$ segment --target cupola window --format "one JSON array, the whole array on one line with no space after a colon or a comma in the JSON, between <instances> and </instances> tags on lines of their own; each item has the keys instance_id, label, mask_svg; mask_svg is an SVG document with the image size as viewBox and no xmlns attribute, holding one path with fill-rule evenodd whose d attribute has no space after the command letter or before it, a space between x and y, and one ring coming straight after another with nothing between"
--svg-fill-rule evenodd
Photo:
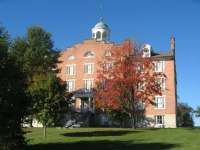
<instances>
[{"instance_id":1,"label":"cupola window","mask_svg":"<svg viewBox=\"0 0 200 150\"><path fill-rule=\"evenodd\" d=\"M99 30L96 34L96 39L100 39L101 37L101 32Z\"/></svg>"},{"instance_id":2,"label":"cupola window","mask_svg":"<svg viewBox=\"0 0 200 150\"><path fill-rule=\"evenodd\" d=\"M102 38L105 39L106 39L107 35L106 32L103 32Z\"/></svg>"}]
</instances>

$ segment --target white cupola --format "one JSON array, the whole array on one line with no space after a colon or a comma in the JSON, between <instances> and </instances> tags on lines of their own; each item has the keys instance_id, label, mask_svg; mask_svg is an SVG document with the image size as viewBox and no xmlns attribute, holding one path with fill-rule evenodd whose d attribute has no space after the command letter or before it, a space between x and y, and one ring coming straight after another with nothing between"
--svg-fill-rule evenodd
<instances>
[{"instance_id":1,"label":"white cupola","mask_svg":"<svg viewBox=\"0 0 200 150\"><path fill-rule=\"evenodd\" d=\"M107 24L104 23L102 19L101 18L100 22L99 22L93 27L91 31L92 31L92 38L97 40L98 41L108 41L110 36L110 29Z\"/></svg>"}]
</instances>

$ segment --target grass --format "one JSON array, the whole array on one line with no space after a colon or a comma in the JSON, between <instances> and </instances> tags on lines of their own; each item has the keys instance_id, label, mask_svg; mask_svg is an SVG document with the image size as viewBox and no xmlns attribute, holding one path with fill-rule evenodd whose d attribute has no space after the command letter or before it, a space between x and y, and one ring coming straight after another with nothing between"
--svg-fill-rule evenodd
<instances>
[{"instance_id":1,"label":"grass","mask_svg":"<svg viewBox=\"0 0 200 150\"><path fill-rule=\"evenodd\" d=\"M31 150L81 150L79 149L88 150L196 150L200 149L200 129L196 128L189 128L167 129L130 129L108 128L79 128L75 129L55 128L47 128L47 137L45 140L43 137L43 129L39 128L33 128L31 129L25 129L26 133L26 137L28 140L28 149Z\"/></svg>"}]
</instances>

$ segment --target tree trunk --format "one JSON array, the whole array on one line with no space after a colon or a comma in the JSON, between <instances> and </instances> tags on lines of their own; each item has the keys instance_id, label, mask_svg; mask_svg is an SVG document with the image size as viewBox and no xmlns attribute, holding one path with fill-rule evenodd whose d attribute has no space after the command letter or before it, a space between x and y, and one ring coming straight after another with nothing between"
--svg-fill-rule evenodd
<instances>
[{"instance_id":1,"label":"tree trunk","mask_svg":"<svg viewBox=\"0 0 200 150\"><path fill-rule=\"evenodd\" d=\"M135 118L132 116L131 120L132 124L132 128L135 128Z\"/></svg>"},{"instance_id":2,"label":"tree trunk","mask_svg":"<svg viewBox=\"0 0 200 150\"><path fill-rule=\"evenodd\" d=\"M33 118L31 114L30 119L30 123L29 121L30 124L31 129L33 126Z\"/></svg>"},{"instance_id":3,"label":"tree trunk","mask_svg":"<svg viewBox=\"0 0 200 150\"><path fill-rule=\"evenodd\" d=\"M7 144L3 144L3 150L7 150Z\"/></svg>"},{"instance_id":4,"label":"tree trunk","mask_svg":"<svg viewBox=\"0 0 200 150\"><path fill-rule=\"evenodd\" d=\"M43 126L44 130L44 138L46 138L46 125Z\"/></svg>"},{"instance_id":5,"label":"tree trunk","mask_svg":"<svg viewBox=\"0 0 200 150\"><path fill-rule=\"evenodd\" d=\"M133 114L130 115L131 123L131 128L135 128L135 118Z\"/></svg>"}]
</instances>

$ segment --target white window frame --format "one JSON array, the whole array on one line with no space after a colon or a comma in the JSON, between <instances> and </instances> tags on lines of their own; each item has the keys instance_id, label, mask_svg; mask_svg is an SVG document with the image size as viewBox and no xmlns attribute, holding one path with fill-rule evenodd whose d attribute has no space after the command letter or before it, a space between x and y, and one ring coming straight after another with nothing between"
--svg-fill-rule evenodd
<instances>
[{"instance_id":1,"label":"white window frame","mask_svg":"<svg viewBox=\"0 0 200 150\"><path fill-rule=\"evenodd\" d=\"M74 60L75 58L75 56L74 55L70 55L69 57L68 55L68 60Z\"/></svg>"},{"instance_id":2,"label":"white window frame","mask_svg":"<svg viewBox=\"0 0 200 150\"><path fill-rule=\"evenodd\" d=\"M160 86L162 91L166 90L166 78L164 77L158 77L157 80L158 78L158 82Z\"/></svg>"},{"instance_id":3,"label":"white window frame","mask_svg":"<svg viewBox=\"0 0 200 150\"><path fill-rule=\"evenodd\" d=\"M111 57L112 55L111 51L110 50L106 50L105 53L106 58L107 57Z\"/></svg>"},{"instance_id":4,"label":"white window frame","mask_svg":"<svg viewBox=\"0 0 200 150\"><path fill-rule=\"evenodd\" d=\"M94 85L94 79L89 78L87 79L83 79L83 85L84 89L86 92L90 92L92 89ZM91 82L90 86L86 85L86 82L89 81Z\"/></svg>"},{"instance_id":5,"label":"white window frame","mask_svg":"<svg viewBox=\"0 0 200 150\"><path fill-rule=\"evenodd\" d=\"M70 80L66 80L66 85L67 92L70 92L75 91L75 79L68 79ZM72 82L72 87L71 88L67 87L68 86L68 82Z\"/></svg>"},{"instance_id":6,"label":"white window frame","mask_svg":"<svg viewBox=\"0 0 200 150\"><path fill-rule=\"evenodd\" d=\"M72 76L76 74L76 64L67 64L66 67L66 74L70 76ZM68 69L69 67L69 71L68 73ZM71 69L72 69L72 70L71 71Z\"/></svg>"},{"instance_id":7,"label":"white window frame","mask_svg":"<svg viewBox=\"0 0 200 150\"><path fill-rule=\"evenodd\" d=\"M155 109L165 109L166 105L166 96L164 95L160 96L155 96L154 99L155 105ZM158 104L159 98L163 98L163 103L161 104L161 102L159 103ZM160 106L160 105L164 105L161 107Z\"/></svg>"},{"instance_id":8,"label":"white window frame","mask_svg":"<svg viewBox=\"0 0 200 150\"><path fill-rule=\"evenodd\" d=\"M155 118L155 124L158 125L164 125L165 123L165 116L163 115L155 115L154 118L155 116L154 120ZM161 121L163 123L157 123L160 122L160 121L157 120L161 119ZM160 117L162 118L158 118L159 117Z\"/></svg>"},{"instance_id":9,"label":"white window frame","mask_svg":"<svg viewBox=\"0 0 200 150\"><path fill-rule=\"evenodd\" d=\"M144 48L143 51L143 55L141 56L146 57L151 57L151 50L147 48Z\"/></svg>"},{"instance_id":10,"label":"white window frame","mask_svg":"<svg viewBox=\"0 0 200 150\"><path fill-rule=\"evenodd\" d=\"M94 63L84 63L84 73L89 74L93 74L94 72L94 65L95 67ZM88 69L88 67L87 68L86 70L86 66L90 65L91 65L91 69L90 67L91 70Z\"/></svg>"},{"instance_id":11,"label":"white window frame","mask_svg":"<svg viewBox=\"0 0 200 150\"><path fill-rule=\"evenodd\" d=\"M145 83L143 82L139 82L137 86L137 90L140 91L144 91L145 89Z\"/></svg>"},{"instance_id":12,"label":"white window frame","mask_svg":"<svg viewBox=\"0 0 200 150\"><path fill-rule=\"evenodd\" d=\"M154 72L165 72L165 61L163 60L159 60L161 61L155 61L154 64Z\"/></svg>"},{"instance_id":13,"label":"white window frame","mask_svg":"<svg viewBox=\"0 0 200 150\"><path fill-rule=\"evenodd\" d=\"M105 69L108 70L112 68L113 67L113 63L111 62L105 62L104 65Z\"/></svg>"}]
</instances>

